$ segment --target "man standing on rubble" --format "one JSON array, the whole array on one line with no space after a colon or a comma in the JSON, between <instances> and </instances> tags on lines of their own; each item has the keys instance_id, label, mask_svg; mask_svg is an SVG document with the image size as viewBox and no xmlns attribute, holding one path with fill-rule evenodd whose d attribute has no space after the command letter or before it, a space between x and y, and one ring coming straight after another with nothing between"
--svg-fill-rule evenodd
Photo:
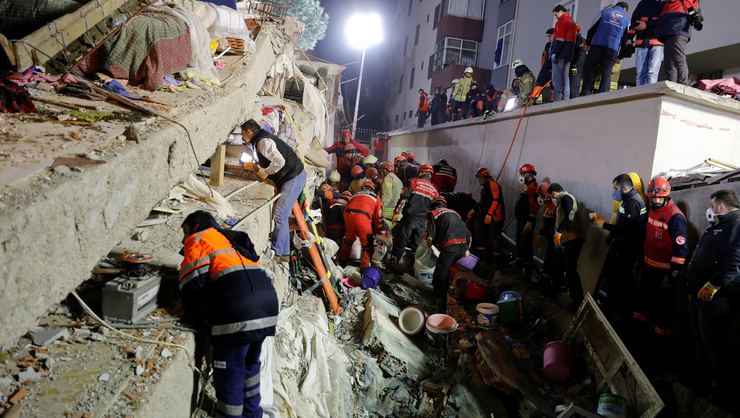
<instances>
[{"instance_id":1,"label":"man standing on rubble","mask_svg":"<svg viewBox=\"0 0 740 418\"><path fill-rule=\"evenodd\" d=\"M258 162L255 166L257 177L262 181L269 180L273 182L280 195L275 204L274 217L275 227L271 234L271 248L275 256L285 260L290 254L290 241L289 218L292 208L306 185L306 174L303 163L291 147L278 137L263 130L255 119L250 119L241 126L243 140L254 148L257 154Z\"/></svg>"},{"instance_id":2,"label":"man standing on rubble","mask_svg":"<svg viewBox=\"0 0 740 418\"><path fill-rule=\"evenodd\" d=\"M395 208L400 198L403 186L401 181L393 171L393 165L389 162L385 162L381 164L381 172L382 186L380 195L382 206L382 211L383 217L387 224L392 225L392 221Z\"/></svg>"},{"instance_id":3,"label":"man standing on rubble","mask_svg":"<svg viewBox=\"0 0 740 418\"><path fill-rule=\"evenodd\" d=\"M349 200L344 211L344 218L346 231L345 238L340 250L338 260L342 265L346 265L349 258L352 246L358 237L361 244L361 268L364 269L370 267L370 256L373 246L373 237L374 231L380 228L382 206L375 192L375 186L373 182L368 180L364 184L359 192L352 196Z\"/></svg>"},{"instance_id":4,"label":"man standing on rubble","mask_svg":"<svg viewBox=\"0 0 740 418\"><path fill-rule=\"evenodd\" d=\"M457 173L455 168L449 165L445 159L441 159L438 164L433 165L433 174L431 180L432 183L436 186L440 193L453 193L457 182Z\"/></svg>"},{"instance_id":5,"label":"man standing on rubble","mask_svg":"<svg viewBox=\"0 0 740 418\"><path fill-rule=\"evenodd\" d=\"M188 311L211 326L210 332L213 349L213 377L217 400L217 415L225 417L253 417L262 416L260 405L260 354L264 337L275 335L279 304L274 287L259 262L252 243L245 232L221 229L213 216L204 211L195 211L186 217L182 225L184 237L183 258L179 272L179 289Z\"/></svg>"},{"instance_id":6,"label":"man standing on rubble","mask_svg":"<svg viewBox=\"0 0 740 418\"><path fill-rule=\"evenodd\" d=\"M559 267L555 274L555 282L559 284L566 283L571 300L571 309L574 313L583 301L583 289L580 276L577 269L581 250L585 241L585 231L586 227L585 217L579 209L577 200L572 194L564 190L560 184L554 183L549 186L548 191L552 199L556 204L555 233L553 238L556 248L556 258L561 261L554 263Z\"/></svg>"},{"instance_id":7,"label":"man standing on rubble","mask_svg":"<svg viewBox=\"0 0 740 418\"><path fill-rule=\"evenodd\" d=\"M502 248L501 243L505 213L503 194L500 186L492 177L488 169L484 167L478 170L475 175L481 186L480 200L477 206L468 213L468 220L472 222L474 248L480 257L488 261L492 255L497 263L502 262Z\"/></svg>"},{"instance_id":8,"label":"man standing on rubble","mask_svg":"<svg viewBox=\"0 0 740 418\"><path fill-rule=\"evenodd\" d=\"M612 181L612 198L621 203L614 225L606 222L602 217L595 213L590 214L594 226L607 230L610 234L610 241L607 256L603 265L602 271L607 289L606 308L606 313L615 328L620 333L625 331L627 318L630 314L630 301L634 279L633 271L636 263L642 255L647 217L647 211L643 199L634 187L631 177L627 174L621 174Z\"/></svg>"},{"instance_id":9,"label":"man standing on rubble","mask_svg":"<svg viewBox=\"0 0 740 418\"><path fill-rule=\"evenodd\" d=\"M413 258L424 233L426 213L432 200L439 196L437 188L430 181L433 170L430 164L423 164L419 170L419 176L411 180L409 187L405 187L401 197L395 209L393 219L396 224L393 230L393 246L389 263L391 268L397 269L402 260L406 248L410 249L407 256Z\"/></svg>"},{"instance_id":10,"label":"man standing on rubble","mask_svg":"<svg viewBox=\"0 0 740 418\"><path fill-rule=\"evenodd\" d=\"M533 266L533 233L540 206L537 199L537 189L538 185L535 177L537 173L535 168L532 164L526 163L519 168L519 182L524 186L515 205L516 232L516 245L518 262L524 270L524 275L526 279L530 279Z\"/></svg>"},{"instance_id":11,"label":"man standing on rubble","mask_svg":"<svg viewBox=\"0 0 740 418\"><path fill-rule=\"evenodd\" d=\"M711 386L712 398L722 404L737 404L738 385L737 380L738 367L737 348L733 352L732 339L731 320L740 307L740 201L736 193L730 190L718 190L711 195L710 207L707 211L707 218L711 225L700 238L688 265L687 272L690 299L691 327L696 343L697 355L701 366L710 372L712 381Z\"/></svg>"},{"instance_id":12,"label":"man standing on rubble","mask_svg":"<svg viewBox=\"0 0 740 418\"><path fill-rule=\"evenodd\" d=\"M432 201L427 216L427 227L426 234L430 245L434 245L440 251L433 276L433 285L436 302L437 313L447 313L447 294L450 283L450 269L460 258L464 256L470 246L471 236L464 222L458 213L446 207L445 197L439 196Z\"/></svg>"}]
</instances>

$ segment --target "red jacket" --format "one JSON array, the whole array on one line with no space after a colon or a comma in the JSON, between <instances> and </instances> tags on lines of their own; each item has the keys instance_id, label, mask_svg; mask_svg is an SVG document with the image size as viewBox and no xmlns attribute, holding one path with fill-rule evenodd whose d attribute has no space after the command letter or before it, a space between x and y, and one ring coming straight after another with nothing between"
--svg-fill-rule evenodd
<instances>
[{"instance_id":1,"label":"red jacket","mask_svg":"<svg viewBox=\"0 0 740 418\"><path fill-rule=\"evenodd\" d=\"M551 54L555 54L558 58L567 60L568 61L572 60L575 49L575 43L577 32L577 28L576 24L570 15L566 11L557 21L554 29L553 40L550 52Z\"/></svg>"},{"instance_id":2,"label":"red jacket","mask_svg":"<svg viewBox=\"0 0 740 418\"><path fill-rule=\"evenodd\" d=\"M421 93L420 93L418 105L417 107L419 111L423 111L424 112L428 111L429 105L429 97L427 93L423 92Z\"/></svg>"},{"instance_id":3,"label":"red jacket","mask_svg":"<svg viewBox=\"0 0 740 418\"><path fill-rule=\"evenodd\" d=\"M330 154L336 154L337 162L336 167L339 172L343 173L348 170L348 168L344 156L344 147L347 145L340 141L336 142L330 146L323 149ZM365 147L355 140L350 140L348 144L352 144L359 152L364 158L369 154L369 150Z\"/></svg>"},{"instance_id":4,"label":"red jacket","mask_svg":"<svg viewBox=\"0 0 740 418\"><path fill-rule=\"evenodd\" d=\"M355 214L366 216L372 224L373 228L379 228L382 209L382 205L380 200L374 192L364 190L357 193L350 198L344 210L344 215Z\"/></svg>"},{"instance_id":5,"label":"red jacket","mask_svg":"<svg viewBox=\"0 0 740 418\"><path fill-rule=\"evenodd\" d=\"M644 246L644 261L645 265L657 270L668 270L672 268L677 269L684 267L688 253L686 218L673 200L669 200L664 207L657 210L651 209L648 213L648 221Z\"/></svg>"},{"instance_id":6,"label":"red jacket","mask_svg":"<svg viewBox=\"0 0 740 418\"><path fill-rule=\"evenodd\" d=\"M434 172L431 179L432 184L434 184L440 192L450 193L454 191L456 185L457 179L456 169L448 165L438 164L433 166Z\"/></svg>"}]
</instances>

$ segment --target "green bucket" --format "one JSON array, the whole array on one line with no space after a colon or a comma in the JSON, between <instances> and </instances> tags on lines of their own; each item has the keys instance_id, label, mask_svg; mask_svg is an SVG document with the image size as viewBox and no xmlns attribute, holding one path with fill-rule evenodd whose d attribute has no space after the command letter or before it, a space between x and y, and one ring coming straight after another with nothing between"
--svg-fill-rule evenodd
<instances>
[{"instance_id":1,"label":"green bucket","mask_svg":"<svg viewBox=\"0 0 740 418\"><path fill-rule=\"evenodd\" d=\"M513 299L515 300L501 301L497 303L499 310L497 318L497 322L504 325L512 325L519 324L521 320L521 299Z\"/></svg>"}]
</instances>

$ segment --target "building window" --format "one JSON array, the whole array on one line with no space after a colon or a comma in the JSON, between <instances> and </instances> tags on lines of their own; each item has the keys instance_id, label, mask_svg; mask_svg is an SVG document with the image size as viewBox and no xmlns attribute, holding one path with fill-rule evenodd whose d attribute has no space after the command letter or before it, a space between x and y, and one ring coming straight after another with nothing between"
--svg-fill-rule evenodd
<instances>
[{"instance_id":1,"label":"building window","mask_svg":"<svg viewBox=\"0 0 740 418\"><path fill-rule=\"evenodd\" d=\"M412 89L414 86L415 72L415 68L414 66L411 70L410 74L409 85L409 89Z\"/></svg>"},{"instance_id":2,"label":"building window","mask_svg":"<svg viewBox=\"0 0 740 418\"><path fill-rule=\"evenodd\" d=\"M464 17L480 20L483 20L485 4L485 0L443 0L440 18L449 15Z\"/></svg>"},{"instance_id":3,"label":"building window","mask_svg":"<svg viewBox=\"0 0 740 418\"><path fill-rule=\"evenodd\" d=\"M407 117L407 115L405 111L402 113L403 116L404 121Z\"/></svg>"},{"instance_id":4,"label":"building window","mask_svg":"<svg viewBox=\"0 0 740 418\"><path fill-rule=\"evenodd\" d=\"M402 75L399 80L398 94L400 95L402 93L402 89L403 85L404 76Z\"/></svg>"},{"instance_id":5,"label":"building window","mask_svg":"<svg viewBox=\"0 0 740 418\"><path fill-rule=\"evenodd\" d=\"M440 12L440 6L442 5L438 5L435 7L434 14L433 28L436 28L439 22L441 10Z\"/></svg>"},{"instance_id":6,"label":"building window","mask_svg":"<svg viewBox=\"0 0 740 418\"><path fill-rule=\"evenodd\" d=\"M477 64L478 42L474 41L451 37L445 37L437 42L436 51L432 65L432 73L439 71L449 65L469 66L473 67Z\"/></svg>"},{"instance_id":7,"label":"building window","mask_svg":"<svg viewBox=\"0 0 740 418\"><path fill-rule=\"evenodd\" d=\"M399 120L399 114L396 114L395 117L395 122L398 122Z\"/></svg>"},{"instance_id":8,"label":"building window","mask_svg":"<svg viewBox=\"0 0 740 418\"><path fill-rule=\"evenodd\" d=\"M414 44L415 46L418 45L420 32L420 25L418 25L416 26L415 35L415 39Z\"/></svg>"},{"instance_id":9,"label":"building window","mask_svg":"<svg viewBox=\"0 0 740 418\"><path fill-rule=\"evenodd\" d=\"M413 0L409 0L408 13L409 17L411 15L412 11Z\"/></svg>"},{"instance_id":10,"label":"building window","mask_svg":"<svg viewBox=\"0 0 740 418\"><path fill-rule=\"evenodd\" d=\"M577 4L577 0L564 0L557 3L565 7L567 11L575 21L576 20ZM613 4L613 1L609 0L602 0L602 8ZM553 23L552 27L554 27L557 20L553 16Z\"/></svg>"},{"instance_id":11,"label":"building window","mask_svg":"<svg viewBox=\"0 0 740 418\"><path fill-rule=\"evenodd\" d=\"M511 41L512 35L513 19L498 27L497 34L497 40L494 61L494 69L500 68L509 64Z\"/></svg>"},{"instance_id":12,"label":"building window","mask_svg":"<svg viewBox=\"0 0 740 418\"><path fill-rule=\"evenodd\" d=\"M425 69L424 68L424 61L421 61L421 65L420 63L421 67L421 70Z\"/></svg>"},{"instance_id":13,"label":"building window","mask_svg":"<svg viewBox=\"0 0 740 418\"><path fill-rule=\"evenodd\" d=\"M404 39L404 44L403 53L404 57L406 56L407 52L408 37L407 35Z\"/></svg>"},{"instance_id":14,"label":"building window","mask_svg":"<svg viewBox=\"0 0 740 418\"><path fill-rule=\"evenodd\" d=\"M426 23L429 23L430 17L429 13L428 15L427 13Z\"/></svg>"}]
</instances>

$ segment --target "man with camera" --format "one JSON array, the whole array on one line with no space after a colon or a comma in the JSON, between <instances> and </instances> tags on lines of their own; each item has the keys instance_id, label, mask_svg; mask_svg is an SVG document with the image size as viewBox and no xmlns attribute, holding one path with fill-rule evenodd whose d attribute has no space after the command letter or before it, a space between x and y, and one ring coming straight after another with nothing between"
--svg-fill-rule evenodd
<instances>
[{"instance_id":1,"label":"man with camera","mask_svg":"<svg viewBox=\"0 0 740 418\"><path fill-rule=\"evenodd\" d=\"M703 29L703 17L699 8L699 0L662 0L663 8L660 14L655 33L658 38L664 45L664 71L666 80L684 84L688 83L689 70L686 58L686 47L690 39L692 26L699 32ZM640 24L635 30L645 29Z\"/></svg>"}]
</instances>

